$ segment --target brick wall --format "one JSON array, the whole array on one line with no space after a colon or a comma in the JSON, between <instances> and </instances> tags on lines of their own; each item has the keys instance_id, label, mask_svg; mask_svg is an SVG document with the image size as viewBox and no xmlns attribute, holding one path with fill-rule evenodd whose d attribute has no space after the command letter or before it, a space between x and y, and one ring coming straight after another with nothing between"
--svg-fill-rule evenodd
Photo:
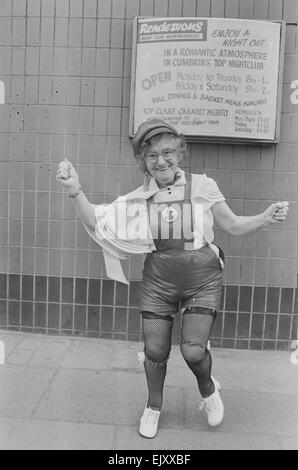
<instances>
[{"instance_id":1,"label":"brick wall","mask_svg":"<svg viewBox=\"0 0 298 470\"><path fill-rule=\"evenodd\" d=\"M134 162L128 136L130 77L133 16L201 16L267 19L283 19L287 22L281 122L281 138L278 146L191 144L189 158L182 165L188 171L203 172L216 179L231 208L240 215L254 215L275 200L290 200L290 212L286 223L242 238L235 238L216 228L216 241L224 250L227 258L222 305L213 332L213 344L217 346L260 349L288 349L297 332L296 319L294 313L297 279L297 107L290 102L290 83L298 77L297 56L298 45L296 0L14 0L0 0L0 78L5 84L6 105L0 107L0 327L47 333L75 334L137 340L141 337L140 320L137 308L137 294L143 260L135 257L126 265L131 281L129 288L109 280L105 276L102 254L76 219L70 202L55 179L57 163L67 156L79 171L83 188L93 203L107 202L139 185L143 179ZM178 341L180 316L175 323L174 341Z\"/></svg>"}]
</instances>

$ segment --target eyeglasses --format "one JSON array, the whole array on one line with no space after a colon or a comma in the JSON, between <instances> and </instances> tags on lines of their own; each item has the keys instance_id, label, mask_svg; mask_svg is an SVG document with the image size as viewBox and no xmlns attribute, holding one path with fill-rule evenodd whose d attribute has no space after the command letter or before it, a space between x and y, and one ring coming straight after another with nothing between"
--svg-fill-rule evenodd
<instances>
[{"instance_id":1,"label":"eyeglasses","mask_svg":"<svg viewBox=\"0 0 298 470\"><path fill-rule=\"evenodd\" d=\"M176 154L176 150L172 149L167 149L159 153L155 152L148 152L145 157L146 160L151 163L156 163L158 160L159 156L162 156L166 161L170 161L174 156Z\"/></svg>"}]
</instances>

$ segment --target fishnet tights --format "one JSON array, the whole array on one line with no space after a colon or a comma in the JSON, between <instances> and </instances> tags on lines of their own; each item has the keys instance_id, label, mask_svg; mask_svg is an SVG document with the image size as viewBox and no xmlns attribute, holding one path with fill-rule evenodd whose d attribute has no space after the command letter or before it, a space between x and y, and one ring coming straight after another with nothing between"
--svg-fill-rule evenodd
<instances>
[{"instance_id":1,"label":"fishnet tights","mask_svg":"<svg viewBox=\"0 0 298 470\"><path fill-rule=\"evenodd\" d=\"M148 312L142 312L142 319L146 359L144 365L147 381L149 395L147 405L154 409L161 409L163 398L163 391L167 368L167 360L170 353L173 322L171 316L165 317ZM214 386L211 377L211 371L212 361L210 352L205 348L210 335L214 319L212 315L208 314L209 309L202 309L203 314L197 313L188 313L183 315L182 329L181 334L181 352L188 366L194 374L197 380L200 392L203 397L209 396L214 390Z\"/></svg>"},{"instance_id":2,"label":"fishnet tights","mask_svg":"<svg viewBox=\"0 0 298 470\"><path fill-rule=\"evenodd\" d=\"M167 359L170 353L173 322L172 318L168 317L168 321L162 318L146 318L143 313L142 323L143 321L143 331L145 344L145 348L144 350L146 358L144 364L147 381L149 395L147 405L154 409L161 409L163 398L163 390L167 367Z\"/></svg>"}]
</instances>

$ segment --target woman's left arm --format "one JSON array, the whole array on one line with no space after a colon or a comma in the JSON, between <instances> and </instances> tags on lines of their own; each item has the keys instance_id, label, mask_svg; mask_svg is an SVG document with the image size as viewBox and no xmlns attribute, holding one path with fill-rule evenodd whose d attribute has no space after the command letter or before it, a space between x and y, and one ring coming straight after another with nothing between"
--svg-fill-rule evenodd
<instances>
[{"instance_id":1,"label":"woman's left arm","mask_svg":"<svg viewBox=\"0 0 298 470\"><path fill-rule=\"evenodd\" d=\"M267 226L272 223L277 223L285 220L287 215L289 205L287 201L273 203L263 212L254 216L238 216L232 212L228 205L224 202L219 202L214 204L211 209L216 223L222 228L229 233L236 236L242 236L258 230Z\"/></svg>"}]
</instances>

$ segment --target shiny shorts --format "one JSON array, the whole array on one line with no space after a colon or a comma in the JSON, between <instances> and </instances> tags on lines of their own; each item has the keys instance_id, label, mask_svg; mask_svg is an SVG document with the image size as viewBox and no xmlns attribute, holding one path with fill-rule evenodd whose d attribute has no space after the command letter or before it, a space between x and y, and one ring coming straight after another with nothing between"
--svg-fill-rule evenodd
<instances>
[{"instance_id":1,"label":"shiny shorts","mask_svg":"<svg viewBox=\"0 0 298 470\"><path fill-rule=\"evenodd\" d=\"M205 245L201 249L191 251L173 250L157 251L147 255L144 265L143 276L140 287L140 310L153 312L168 315L179 311L188 307L203 307L218 311L221 303L222 283L223 274L220 262L217 256L209 246Z\"/></svg>"}]
</instances>

